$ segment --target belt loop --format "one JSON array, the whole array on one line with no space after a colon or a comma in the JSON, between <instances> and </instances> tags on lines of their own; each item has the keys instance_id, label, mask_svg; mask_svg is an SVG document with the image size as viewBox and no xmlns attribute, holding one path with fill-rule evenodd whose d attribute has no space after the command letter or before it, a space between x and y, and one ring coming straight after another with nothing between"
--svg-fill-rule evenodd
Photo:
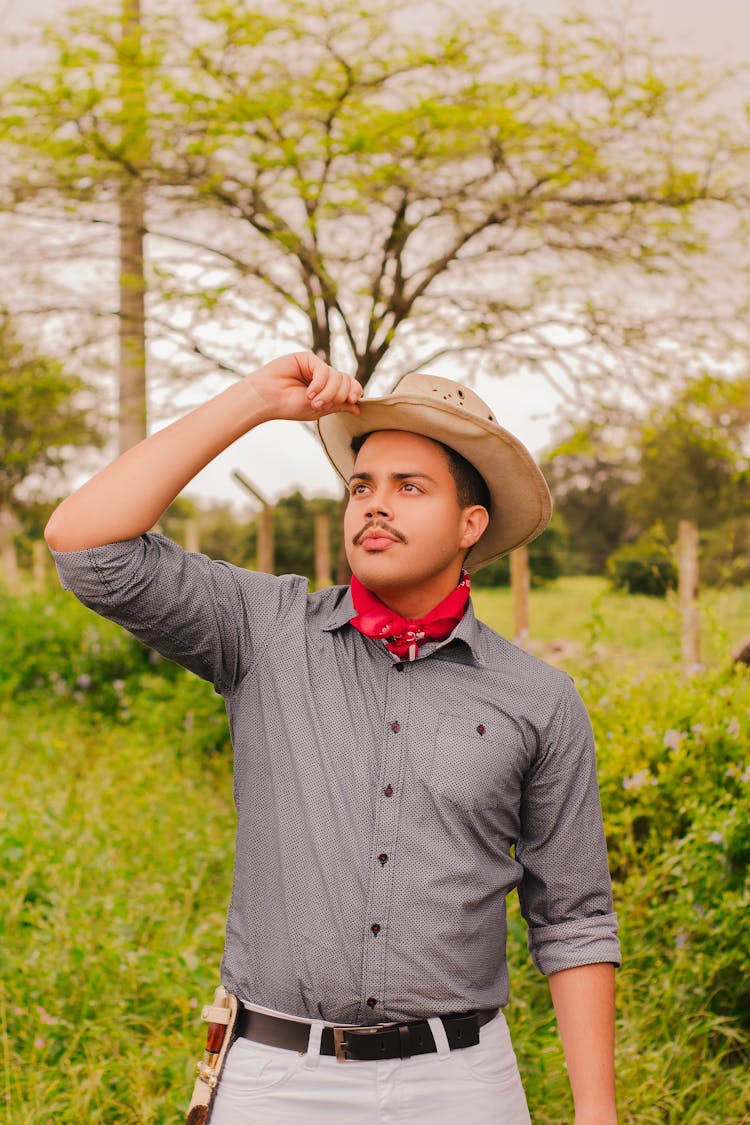
<instances>
[{"instance_id":1,"label":"belt loop","mask_svg":"<svg viewBox=\"0 0 750 1125\"><path fill-rule=\"evenodd\" d=\"M427 1021L431 1030L438 1056L441 1060L450 1056L450 1048L446 1032L445 1027L440 1017L430 1017Z\"/></svg>"},{"instance_id":2,"label":"belt loop","mask_svg":"<svg viewBox=\"0 0 750 1125\"><path fill-rule=\"evenodd\" d=\"M305 1056L304 1068L309 1069L314 1069L318 1067L320 1056L320 1052L322 1033L325 1025L324 1021L318 1021L311 1021L307 1052Z\"/></svg>"}]
</instances>

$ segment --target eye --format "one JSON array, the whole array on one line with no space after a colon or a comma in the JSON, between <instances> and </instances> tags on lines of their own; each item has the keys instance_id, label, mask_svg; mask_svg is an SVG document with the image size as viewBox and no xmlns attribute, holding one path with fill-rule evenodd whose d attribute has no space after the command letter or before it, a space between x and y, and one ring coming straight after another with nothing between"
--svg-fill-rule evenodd
<instances>
[{"instance_id":1,"label":"eye","mask_svg":"<svg viewBox=\"0 0 750 1125\"><path fill-rule=\"evenodd\" d=\"M361 494L367 489L367 485L362 482L357 483L352 485L350 489L350 496L356 496Z\"/></svg>"},{"instance_id":2,"label":"eye","mask_svg":"<svg viewBox=\"0 0 750 1125\"><path fill-rule=\"evenodd\" d=\"M403 490L411 492L419 493L421 491L416 484L412 482L406 481L402 485Z\"/></svg>"}]
</instances>

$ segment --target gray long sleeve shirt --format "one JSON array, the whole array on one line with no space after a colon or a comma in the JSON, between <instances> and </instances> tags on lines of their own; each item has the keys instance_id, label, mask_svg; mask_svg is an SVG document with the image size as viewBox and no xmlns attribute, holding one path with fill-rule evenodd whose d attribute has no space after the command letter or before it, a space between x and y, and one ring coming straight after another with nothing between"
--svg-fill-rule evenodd
<instances>
[{"instance_id":1,"label":"gray long sleeve shirt","mask_svg":"<svg viewBox=\"0 0 750 1125\"><path fill-rule=\"evenodd\" d=\"M533 959L544 974L593 962L620 962L596 779L593 740L587 713L569 677L506 641L475 617L471 606L449 639L424 645L416 662L405 663L348 624L354 614L349 587L335 587L310 595L303 577L258 574L185 551L161 535L150 535L81 551L53 552L62 584L94 611L122 625L148 645L213 683L225 701L234 749L234 792L238 818L234 875L222 969L223 984L246 1001L299 1016L362 1024L501 1006L508 1002L505 898L517 885Z\"/></svg>"}]
</instances>

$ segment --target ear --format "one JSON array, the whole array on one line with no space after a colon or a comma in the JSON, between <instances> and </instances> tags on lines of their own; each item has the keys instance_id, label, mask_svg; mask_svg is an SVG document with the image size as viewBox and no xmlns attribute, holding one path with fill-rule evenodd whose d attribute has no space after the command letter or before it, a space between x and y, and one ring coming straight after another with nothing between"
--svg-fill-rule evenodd
<instances>
[{"instance_id":1,"label":"ear","mask_svg":"<svg viewBox=\"0 0 750 1125\"><path fill-rule=\"evenodd\" d=\"M463 532L460 541L460 547L467 550L479 540L489 524L489 515L487 509L480 505L474 505L462 510Z\"/></svg>"}]
</instances>

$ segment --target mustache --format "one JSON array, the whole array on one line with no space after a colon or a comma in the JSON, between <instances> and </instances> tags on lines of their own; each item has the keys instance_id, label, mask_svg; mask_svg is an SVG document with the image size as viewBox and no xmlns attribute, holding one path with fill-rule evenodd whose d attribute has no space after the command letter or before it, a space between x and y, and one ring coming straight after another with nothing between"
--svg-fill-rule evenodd
<instances>
[{"instance_id":1,"label":"mustache","mask_svg":"<svg viewBox=\"0 0 750 1125\"><path fill-rule=\"evenodd\" d=\"M387 524L381 520L375 520L367 523L352 539L352 544L357 545L362 539L366 533L372 530L379 529L384 531L400 542L406 544L407 540L406 536L397 529Z\"/></svg>"}]
</instances>

